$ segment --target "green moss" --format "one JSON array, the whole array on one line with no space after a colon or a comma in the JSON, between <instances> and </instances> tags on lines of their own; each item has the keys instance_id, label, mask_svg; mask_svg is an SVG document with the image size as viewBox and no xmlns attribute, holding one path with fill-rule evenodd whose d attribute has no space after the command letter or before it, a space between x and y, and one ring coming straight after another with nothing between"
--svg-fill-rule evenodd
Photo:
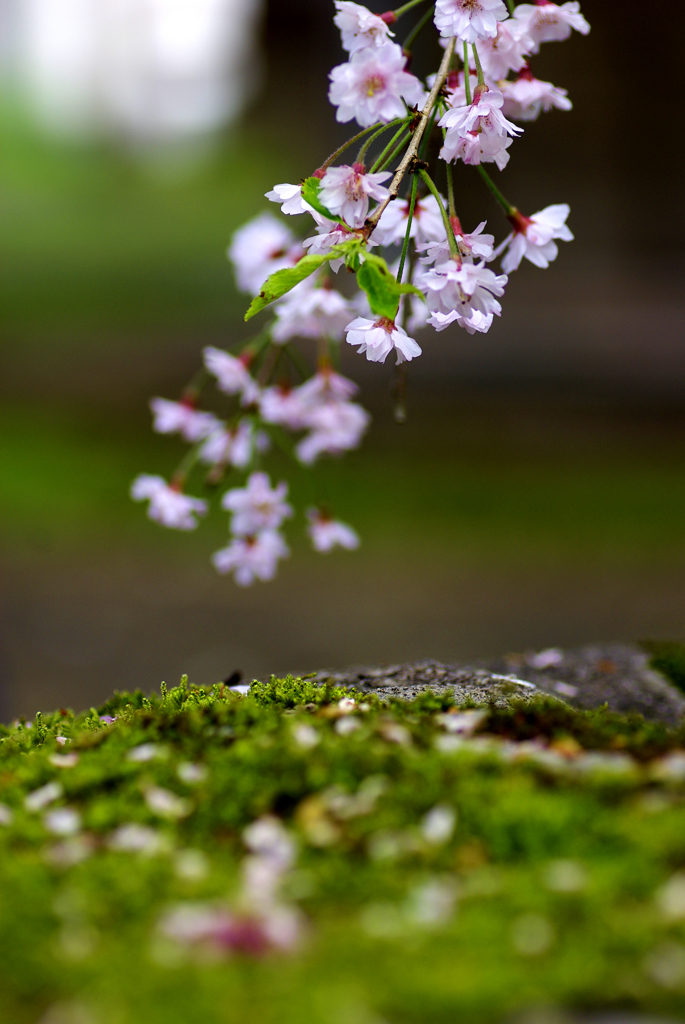
<instances>
[{"instance_id":1,"label":"green moss","mask_svg":"<svg viewBox=\"0 0 685 1024\"><path fill-rule=\"evenodd\" d=\"M0 985L3 1023L34 1024L44 1017L69 1024L262 1024L368 1024L381 1020L399 1024L495 1024L514 1012L540 1003L578 1009L630 1007L651 1014L678 1015L685 999L685 920L677 873L685 868L685 782L664 757L685 747L685 733L604 712L581 713L549 700L502 709L486 706L473 739L450 732L449 698L432 694L386 706L365 694L350 715L337 704L348 692L289 676L254 686L246 697L219 685L207 690L182 682L157 694L118 692L103 706L78 715L62 710L0 729L0 908ZM275 816L297 844L296 862L284 876L281 900L307 921L297 949L255 957L164 937L159 924L173 908L238 908L246 850L243 829L264 814ZM72 835L55 835L52 810L76 810L82 826ZM135 825L150 842L140 853L117 847L118 830ZM436 808L455 827L432 839L427 814ZM25 797L56 782L51 803L32 810ZM166 812L152 798L162 790L177 810Z\"/></svg>"},{"instance_id":2,"label":"green moss","mask_svg":"<svg viewBox=\"0 0 685 1024\"><path fill-rule=\"evenodd\" d=\"M299 705L313 704L318 706L340 700L346 697L361 698L362 694L355 691L349 691L344 687L327 684L322 686L308 678L296 678L290 675L283 679L271 678L270 682L266 683L256 682L252 684L250 695L262 706L276 706L285 709L293 708Z\"/></svg>"}]
</instances>

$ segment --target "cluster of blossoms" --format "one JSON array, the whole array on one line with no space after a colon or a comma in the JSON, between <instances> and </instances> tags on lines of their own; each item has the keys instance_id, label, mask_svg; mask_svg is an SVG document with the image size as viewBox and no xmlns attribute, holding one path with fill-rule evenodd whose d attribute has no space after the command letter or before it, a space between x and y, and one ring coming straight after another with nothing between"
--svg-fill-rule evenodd
<instances>
[{"instance_id":1,"label":"cluster of blossoms","mask_svg":"<svg viewBox=\"0 0 685 1024\"><path fill-rule=\"evenodd\" d=\"M528 217L508 201L483 166L490 163L503 171L522 123L535 120L543 110L572 108L565 90L535 78L530 64L542 43L590 31L577 2L506 5L502 0L436 0L399 45L391 28L401 17L428 0L411 0L396 10L377 15L351 0L334 0L335 18L349 59L331 71L329 96L339 122L356 121L361 129L300 184L280 183L265 195L289 218L303 217L307 225L298 235L271 213L263 212L236 232L228 251L239 289L253 297L246 320L271 305L272 321L235 355L212 347L204 350L204 370L177 402L152 399L155 431L178 434L193 447L170 482L144 474L133 482L132 497L149 501L149 517L166 526L188 531L207 510L207 502L184 492L192 467L204 466L207 484L218 485L228 473L243 473L247 482L224 493L220 505L231 513L231 543L213 555L214 566L243 585L272 578L288 548L279 527L293 514L284 481L273 487L261 464L272 443L288 447L297 463L308 468L323 456L335 456L359 446L370 416L354 399L358 387L336 370L342 338L370 361L383 363L392 352L399 367L423 353L413 334L428 326L439 332L455 324L470 334L487 332L498 315L508 276L524 259L543 269L558 255L557 240L572 240L566 204L554 204ZM466 232L457 213L452 165L474 165L512 229L497 247L484 221ZM315 551L357 547L358 535L322 506L307 510L307 530ZM424 83L408 71L413 41L429 25L431 13L444 53L438 71ZM197 408L201 389L209 378L232 403L225 419ZM359 292L351 297L333 285L342 265L355 274ZM335 163L357 141L361 144L353 164ZM438 140L435 168L426 160L430 138ZM305 353L293 346L296 339L305 339ZM487 265L499 258L502 274ZM443 193L434 180L440 174Z\"/></svg>"}]
</instances>

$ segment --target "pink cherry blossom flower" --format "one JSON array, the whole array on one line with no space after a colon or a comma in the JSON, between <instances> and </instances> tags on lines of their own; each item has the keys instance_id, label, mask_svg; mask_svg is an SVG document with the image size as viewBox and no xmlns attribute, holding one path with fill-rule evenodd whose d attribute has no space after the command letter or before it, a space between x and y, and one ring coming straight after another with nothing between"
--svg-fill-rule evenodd
<instances>
[{"instance_id":1,"label":"pink cherry blossom flower","mask_svg":"<svg viewBox=\"0 0 685 1024\"><path fill-rule=\"evenodd\" d=\"M397 326L395 322L386 317L381 317L375 321L359 316L347 326L347 342L354 346L359 346L358 353L365 353L369 361L384 362L388 354L394 349L397 353L397 364L419 356L422 350L415 340L409 337L401 326Z\"/></svg>"},{"instance_id":2,"label":"pink cherry blossom flower","mask_svg":"<svg viewBox=\"0 0 685 1024\"><path fill-rule=\"evenodd\" d=\"M263 392L260 404L261 417L267 422L278 423L292 430L306 429L311 432L299 442L296 452L298 459L306 464L311 464L322 454L337 454L357 446L369 422L369 416L361 406L349 401L358 389L353 382L327 368L319 371L298 388L290 390L277 387L267 389Z\"/></svg>"},{"instance_id":3,"label":"pink cherry blossom flower","mask_svg":"<svg viewBox=\"0 0 685 1024\"><path fill-rule=\"evenodd\" d=\"M514 19L525 27L525 31L532 38L534 46L531 52L537 53L541 42L566 40L574 29L584 35L589 34L590 26L580 12L580 4L575 0L559 5L553 3L521 4L515 8Z\"/></svg>"},{"instance_id":4,"label":"pink cherry blossom flower","mask_svg":"<svg viewBox=\"0 0 685 1024\"><path fill-rule=\"evenodd\" d=\"M259 386L249 373L245 360L210 346L203 350L204 362L207 370L217 378L218 386L220 390L229 395L241 395L243 404L247 405L256 402L259 397Z\"/></svg>"},{"instance_id":5,"label":"pink cherry blossom flower","mask_svg":"<svg viewBox=\"0 0 685 1024\"><path fill-rule=\"evenodd\" d=\"M465 138L468 134L483 133L490 136L519 135L523 130L506 119L501 110L504 100L502 91L487 89L475 95L472 104L450 109L441 118L439 125L447 129L445 140L446 149L452 146L454 137Z\"/></svg>"},{"instance_id":6,"label":"pink cherry blossom flower","mask_svg":"<svg viewBox=\"0 0 685 1024\"><path fill-rule=\"evenodd\" d=\"M251 474L244 488L233 488L223 495L221 502L223 508L233 513L231 529L234 534L241 536L253 535L263 530L277 530L285 518L294 514L291 506L284 501L288 488L286 483L282 482L275 488L271 488L269 477L265 472L256 472Z\"/></svg>"},{"instance_id":7,"label":"pink cherry blossom flower","mask_svg":"<svg viewBox=\"0 0 685 1024\"><path fill-rule=\"evenodd\" d=\"M503 294L507 279L504 275L497 276L482 263L474 264L453 258L417 275L416 283L425 293L431 316L428 322L438 330L444 329L449 323L456 322L470 331L488 331L494 316L501 314L501 306L495 297Z\"/></svg>"},{"instance_id":8,"label":"pink cherry blossom flower","mask_svg":"<svg viewBox=\"0 0 685 1024\"><path fill-rule=\"evenodd\" d=\"M505 136L489 135L482 132L469 132L464 137L454 133L441 149L440 154L441 158L449 162L461 159L466 165L477 165L481 163L494 162L501 171L506 166L511 156L507 151L514 139Z\"/></svg>"},{"instance_id":9,"label":"pink cherry blossom flower","mask_svg":"<svg viewBox=\"0 0 685 1024\"><path fill-rule=\"evenodd\" d=\"M514 81L503 83L502 88L504 99L503 112L509 116L526 121L535 120L539 115L541 110L548 111L554 107L563 110L570 110L573 106L567 95L567 90L555 87L552 83L538 80L525 68L521 75Z\"/></svg>"},{"instance_id":10,"label":"pink cherry blossom flower","mask_svg":"<svg viewBox=\"0 0 685 1024\"><path fill-rule=\"evenodd\" d=\"M307 212L312 213L312 207L307 204L302 197L301 185L282 183L274 186L273 190L265 193L265 197L271 201L276 202L281 204L281 213L288 215L297 215Z\"/></svg>"},{"instance_id":11,"label":"pink cherry blossom flower","mask_svg":"<svg viewBox=\"0 0 685 1024\"><path fill-rule=\"evenodd\" d=\"M296 454L299 460L308 465L312 464L321 454L336 454L357 447L370 421L368 413L359 405L348 400L359 390L356 384L327 367L320 370L296 390L302 413L300 425L311 432L297 444Z\"/></svg>"},{"instance_id":12,"label":"pink cherry blossom flower","mask_svg":"<svg viewBox=\"0 0 685 1024\"><path fill-rule=\"evenodd\" d=\"M218 429L208 436L198 453L199 460L206 464L224 466L231 465L237 468L245 468L250 464L255 450L262 451L269 447L269 439L264 433L255 431L251 422L242 419L234 428L227 428L225 424L219 424Z\"/></svg>"},{"instance_id":13,"label":"pink cherry blossom flower","mask_svg":"<svg viewBox=\"0 0 685 1024\"><path fill-rule=\"evenodd\" d=\"M343 329L349 318L350 310L349 302L336 290L324 284L319 284L311 277L306 279L284 296L276 305L276 321L272 330L272 339L278 343L284 343L295 337L319 338L325 336L337 336Z\"/></svg>"},{"instance_id":14,"label":"pink cherry blossom flower","mask_svg":"<svg viewBox=\"0 0 685 1024\"><path fill-rule=\"evenodd\" d=\"M357 231L344 224L333 221L319 214L315 211L312 215L317 225L317 234L303 240L302 245L311 254L321 254L329 252L333 247L358 236ZM344 262L344 258L337 258L329 261L328 265L336 274ZM368 241L368 248L377 246L378 242L371 236Z\"/></svg>"},{"instance_id":15,"label":"pink cherry blossom flower","mask_svg":"<svg viewBox=\"0 0 685 1024\"><path fill-rule=\"evenodd\" d=\"M405 71L406 58L399 45L387 43L379 47L368 47L353 53L349 62L334 68L330 73L331 83L328 100L337 108L336 119L343 124L355 118L361 127L368 127L378 121L388 122L394 118L406 116L406 105L419 104L425 92L418 79Z\"/></svg>"},{"instance_id":16,"label":"pink cherry blossom flower","mask_svg":"<svg viewBox=\"0 0 685 1024\"><path fill-rule=\"evenodd\" d=\"M370 416L359 404L331 397L307 410L306 425L310 432L296 446L296 456L304 465L311 465L323 454L336 455L357 447L370 421Z\"/></svg>"},{"instance_id":17,"label":"pink cherry blossom flower","mask_svg":"<svg viewBox=\"0 0 685 1024\"><path fill-rule=\"evenodd\" d=\"M509 18L507 21L498 23L496 34L492 37L479 41L477 46L479 58L485 77L495 82L506 78L510 71L519 71L526 62L526 55L532 51L534 43L527 31L527 22ZM475 69L475 58L471 53L470 59Z\"/></svg>"},{"instance_id":18,"label":"pink cherry blossom flower","mask_svg":"<svg viewBox=\"0 0 685 1024\"><path fill-rule=\"evenodd\" d=\"M451 218L456 241L461 256L465 258L477 257L487 261L493 257L494 249L494 235L483 233L483 229L486 225L486 221L481 222L471 233L465 233L458 218ZM439 242L434 242L422 247L417 246L418 251L425 251L427 255L420 258L420 264L427 265L440 263L449 258L449 245L446 239Z\"/></svg>"},{"instance_id":19,"label":"pink cherry blossom flower","mask_svg":"<svg viewBox=\"0 0 685 1024\"><path fill-rule=\"evenodd\" d=\"M275 576L279 559L289 556L289 550L282 536L276 530L268 529L251 536L241 536L234 538L228 546L214 553L211 561L220 574L233 573L235 582L242 586L250 586L256 579L267 581Z\"/></svg>"},{"instance_id":20,"label":"pink cherry blossom flower","mask_svg":"<svg viewBox=\"0 0 685 1024\"><path fill-rule=\"evenodd\" d=\"M314 550L323 553L331 551L334 547L339 546L348 550L356 549L360 542L357 533L348 525L333 519L324 512L318 509L308 509L307 516L309 521L307 529Z\"/></svg>"},{"instance_id":21,"label":"pink cherry blossom flower","mask_svg":"<svg viewBox=\"0 0 685 1024\"><path fill-rule=\"evenodd\" d=\"M183 438L190 443L194 443L209 435L218 426L219 421L213 414L196 410L193 404L188 401L175 402L160 398L154 398L149 401L154 416L153 429L157 432L166 434L171 433L180 433Z\"/></svg>"},{"instance_id":22,"label":"pink cherry blossom flower","mask_svg":"<svg viewBox=\"0 0 685 1024\"><path fill-rule=\"evenodd\" d=\"M265 423L282 425L291 430L298 430L304 427L304 418L307 410L307 406L298 393L299 389L286 388L276 385L263 390L260 397L259 404L260 414Z\"/></svg>"},{"instance_id":23,"label":"pink cherry blossom flower","mask_svg":"<svg viewBox=\"0 0 685 1024\"><path fill-rule=\"evenodd\" d=\"M492 325L494 317L493 311L488 313L468 307L463 310L452 310L448 313L443 313L439 311L433 311L426 322L438 332L445 329L453 323L465 329L469 334L486 333Z\"/></svg>"},{"instance_id":24,"label":"pink cherry blossom flower","mask_svg":"<svg viewBox=\"0 0 685 1024\"><path fill-rule=\"evenodd\" d=\"M389 31L389 24L381 17L372 13L365 7L349 0L335 0L335 6L338 13L334 16L334 23L341 31L343 48L350 53L368 47L380 47L394 34Z\"/></svg>"},{"instance_id":25,"label":"pink cherry blossom flower","mask_svg":"<svg viewBox=\"0 0 685 1024\"><path fill-rule=\"evenodd\" d=\"M227 255L234 266L238 287L249 294L256 294L267 277L276 270L291 266L295 262L291 249L294 239L288 228L267 211L249 221L234 233Z\"/></svg>"},{"instance_id":26,"label":"pink cherry blossom flower","mask_svg":"<svg viewBox=\"0 0 685 1024\"><path fill-rule=\"evenodd\" d=\"M194 530L198 525L195 515L206 515L207 505L205 501L183 494L178 487L167 484L163 478L153 475L141 474L134 481L131 487L131 497L136 501L149 500L148 514L149 518L169 528L184 530Z\"/></svg>"},{"instance_id":27,"label":"pink cherry blossom flower","mask_svg":"<svg viewBox=\"0 0 685 1024\"><path fill-rule=\"evenodd\" d=\"M506 150L512 141L505 136L519 134L523 130L506 119L502 114L503 96L499 90L486 89L482 91L477 90L472 104L449 109L438 123L447 130L440 156L448 162L461 158L466 164L477 164L483 162L496 162L500 170L508 163L509 155Z\"/></svg>"},{"instance_id":28,"label":"pink cherry blossom flower","mask_svg":"<svg viewBox=\"0 0 685 1024\"><path fill-rule=\"evenodd\" d=\"M528 218L517 212L510 218L514 226L514 231L500 246L496 255L508 249L501 262L502 268L508 274L517 268L524 257L538 267L547 268L558 254L558 248L554 239L569 241L574 237L565 222L570 212L569 204L557 204L548 207Z\"/></svg>"},{"instance_id":29,"label":"pink cherry blossom flower","mask_svg":"<svg viewBox=\"0 0 685 1024\"><path fill-rule=\"evenodd\" d=\"M459 222L455 225L455 237L460 253L464 257L477 257L487 262L493 257L494 249L494 235L482 232L487 222L483 221L470 233L464 233Z\"/></svg>"},{"instance_id":30,"label":"pink cherry blossom flower","mask_svg":"<svg viewBox=\"0 0 685 1024\"><path fill-rule=\"evenodd\" d=\"M501 0L436 0L434 21L442 37L449 38L456 36L459 40L470 43L496 35L498 22L508 17L505 5Z\"/></svg>"},{"instance_id":31,"label":"pink cherry blossom flower","mask_svg":"<svg viewBox=\"0 0 685 1024\"><path fill-rule=\"evenodd\" d=\"M321 182L319 196L324 206L351 227L362 228L368 214L370 197L380 202L388 197L389 192L381 183L391 176L390 172L367 173L363 165L355 163L351 166L332 167L327 170Z\"/></svg>"},{"instance_id":32,"label":"pink cherry blossom flower","mask_svg":"<svg viewBox=\"0 0 685 1024\"><path fill-rule=\"evenodd\" d=\"M359 389L355 383L327 367L319 370L301 386L297 390L300 401L310 408L332 400L345 401L357 394Z\"/></svg>"},{"instance_id":33,"label":"pink cherry blossom flower","mask_svg":"<svg viewBox=\"0 0 685 1024\"><path fill-rule=\"evenodd\" d=\"M429 243L445 240L445 228L437 200L430 194L416 201L410 233L410 237L415 239L417 248L425 247ZM374 231L374 236L380 245L401 244L405 239L410 204L408 200L397 200L386 207Z\"/></svg>"}]
</instances>

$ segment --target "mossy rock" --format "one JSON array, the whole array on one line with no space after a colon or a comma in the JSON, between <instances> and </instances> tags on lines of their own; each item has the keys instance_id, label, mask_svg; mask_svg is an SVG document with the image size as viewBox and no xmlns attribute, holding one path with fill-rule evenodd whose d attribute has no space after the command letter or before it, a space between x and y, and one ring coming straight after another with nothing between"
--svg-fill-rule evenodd
<instances>
[{"instance_id":1,"label":"mossy rock","mask_svg":"<svg viewBox=\"0 0 685 1024\"><path fill-rule=\"evenodd\" d=\"M495 660L470 666L452 665L426 660L410 664L382 666L360 666L343 671L317 673L316 680L373 691L381 700L396 697L412 698L428 688L441 692L452 686L456 703L495 701L505 707L511 698L532 700L542 692L583 710L605 706L612 711L641 714L647 719L676 727L685 715L685 645L670 641L644 641L641 645L613 644L593 644L578 648L514 653Z\"/></svg>"},{"instance_id":2,"label":"mossy rock","mask_svg":"<svg viewBox=\"0 0 685 1024\"><path fill-rule=\"evenodd\" d=\"M448 686L407 700L291 677L253 685L243 696L220 684L208 690L183 684L162 694L123 693L79 717L64 710L0 729L0 1019L8 1024L409 1024L584 1022L612 1012L616 1021L679 1017L685 1009L685 730L601 710L587 712L530 692L459 709Z\"/></svg>"},{"instance_id":3,"label":"mossy rock","mask_svg":"<svg viewBox=\"0 0 685 1024\"><path fill-rule=\"evenodd\" d=\"M676 727L685 714L685 646L676 642L646 641L640 645L615 643L593 644L577 648L513 654L490 663L486 667L492 672L516 673L533 683L544 692L562 697L566 702L581 709L590 709L605 705L611 710L623 713L638 713L649 719Z\"/></svg>"},{"instance_id":4,"label":"mossy rock","mask_svg":"<svg viewBox=\"0 0 685 1024\"><path fill-rule=\"evenodd\" d=\"M360 667L341 672L319 672L313 678L317 683L355 688L363 692L372 692L380 702L387 703L394 699L411 700L428 690L434 693L448 696L454 706L470 706L482 704L493 704L498 707L510 707L514 703L529 703L540 697L544 691L534 684L511 673L498 673L478 668L464 668L433 661L421 661L417 663L387 666ZM549 699L560 700L557 695L551 694Z\"/></svg>"}]
</instances>

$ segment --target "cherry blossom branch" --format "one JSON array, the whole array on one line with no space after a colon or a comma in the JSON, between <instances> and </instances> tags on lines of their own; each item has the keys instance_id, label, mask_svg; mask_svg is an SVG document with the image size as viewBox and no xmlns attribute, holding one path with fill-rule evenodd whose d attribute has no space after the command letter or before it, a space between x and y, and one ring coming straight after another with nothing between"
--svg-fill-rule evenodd
<instances>
[{"instance_id":1,"label":"cherry blossom branch","mask_svg":"<svg viewBox=\"0 0 685 1024\"><path fill-rule=\"evenodd\" d=\"M506 164L509 138L522 130L502 116L502 93L525 122L549 106L569 109L566 92L546 83L527 83L528 95L505 70L548 37L536 13L547 1L515 7L516 0L455 0L394 0L401 5L378 16L360 4L336 1L335 18L348 59L332 70L329 97L339 120L357 120L359 129L301 184L280 183L265 195L287 215L313 213L318 234L302 241L282 222L264 213L236 231L229 250L239 289L254 296L247 318L278 298L274 316L260 334L225 351L209 346L204 350L204 367L175 403L159 397L151 400L155 432L179 435L192 447L168 483L161 477L141 473L132 484L131 497L149 502L148 517L172 529L193 530L209 503L185 493L186 478L204 476L205 486L216 486L234 470L247 476L245 486L231 486L220 502L231 515L229 544L211 557L218 572L232 573L240 586L271 578L288 550L279 528L293 511L286 501L287 481L273 487L260 462L269 440L292 456L304 479L317 458L357 448L368 425L369 414L352 400L357 386L339 373L341 339L374 362L383 362L394 349L398 359L393 390L396 420L406 418L406 363L421 355L421 348L407 331L421 320L411 295L424 299L436 331L453 323L471 333L486 333L497 313L507 277L524 258L543 267L557 254L549 239L571 240L568 204L557 204L526 217L510 204L481 164L477 170L515 231L495 250L494 237L478 228L465 234L456 212L452 161ZM431 91L407 68L412 47L436 11L436 30L450 37ZM357 547L357 535L318 503L307 514L307 531L316 551ZM369 307L369 316L353 317L357 302L334 288L325 268L339 261L354 271ZM508 10L521 29L504 64L487 43ZM223 416L198 408L199 391L208 373L231 401ZM590 28L572 3L558 8L561 38L575 30L586 35ZM446 84L454 59L457 38L463 63L466 106ZM412 239L426 193L438 204L439 220L431 203L420 222L430 256L421 260ZM395 281L388 268L389 255L367 250L366 243L382 219L375 241L383 248L401 243ZM387 28L416 7L407 23L404 55ZM304 360L289 343L296 337L312 339L317 349ZM348 148L359 156L354 166L335 166ZM489 269L485 262L503 255L501 276ZM445 182L432 169L436 159L447 162ZM402 192L403 200L384 217L384 211ZM502 90L487 94L490 79ZM437 181L446 187L447 199L438 192ZM389 188L374 180L392 178ZM297 436L286 444L286 431Z\"/></svg>"},{"instance_id":2,"label":"cherry blossom branch","mask_svg":"<svg viewBox=\"0 0 685 1024\"><path fill-rule=\"evenodd\" d=\"M425 105L419 116L419 119L406 152L391 182L388 197L379 204L367 220L365 225L367 238L377 224L384 210L390 202L397 198L399 187L405 175L416 155L427 124L440 92L446 80L454 50L456 39L452 38L447 47L434 83Z\"/></svg>"}]
</instances>

